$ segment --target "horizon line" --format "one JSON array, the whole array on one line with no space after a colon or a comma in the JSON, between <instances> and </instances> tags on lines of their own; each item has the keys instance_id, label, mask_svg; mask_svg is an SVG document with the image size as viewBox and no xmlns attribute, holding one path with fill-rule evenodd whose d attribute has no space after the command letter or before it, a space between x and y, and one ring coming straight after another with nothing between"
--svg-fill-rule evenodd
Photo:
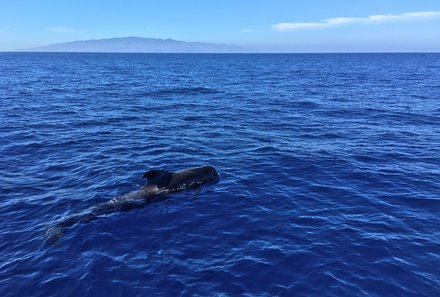
<instances>
[{"instance_id":1,"label":"horizon line","mask_svg":"<svg viewBox=\"0 0 440 297\"><path fill-rule=\"evenodd\" d=\"M230 52L132 52L100 51L43 51L21 50L8 50L4 51L0 50L0 53L6 53L47 54L156 54L160 55L177 54L195 54L210 55L214 54L225 55L231 55L254 54L440 54L440 50L436 51L322 51L324 52L316 51L301 51L297 52L293 51L268 51Z\"/></svg>"}]
</instances>

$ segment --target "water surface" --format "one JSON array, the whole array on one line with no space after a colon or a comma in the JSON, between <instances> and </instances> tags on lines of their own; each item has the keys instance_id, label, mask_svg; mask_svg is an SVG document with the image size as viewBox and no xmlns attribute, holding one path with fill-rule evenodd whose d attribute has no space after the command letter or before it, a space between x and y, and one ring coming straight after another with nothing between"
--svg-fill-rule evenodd
<instances>
[{"instance_id":1,"label":"water surface","mask_svg":"<svg viewBox=\"0 0 440 297\"><path fill-rule=\"evenodd\" d=\"M1 53L0 62L0 286L2 296L420 296L440 296L440 54L226 55L83 54ZM177 170L205 164L216 166L222 176L220 182L201 189L200 193L189 191L171 195L165 200L128 212L113 213L98 220L70 227L56 245L44 245L44 232L53 222L138 188L144 184L141 174L150 169Z\"/></svg>"}]
</instances>

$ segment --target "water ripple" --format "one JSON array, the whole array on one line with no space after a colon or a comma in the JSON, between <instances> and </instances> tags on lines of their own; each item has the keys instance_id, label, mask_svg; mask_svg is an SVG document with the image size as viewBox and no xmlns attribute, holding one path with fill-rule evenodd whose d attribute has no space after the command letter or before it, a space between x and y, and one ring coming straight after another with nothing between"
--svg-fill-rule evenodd
<instances>
[{"instance_id":1,"label":"water ripple","mask_svg":"<svg viewBox=\"0 0 440 297\"><path fill-rule=\"evenodd\" d=\"M439 56L435 54L319 55L204 55L48 54L2 53L0 57L0 139L0 213L2 217L1 239L0 290L4 296L128 296L204 296L209 295L280 296L438 296L440 291L440 231L440 169L440 141L438 97ZM210 163L220 171L221 181L197 191L182 192L129 212L113 213L92 222L72 226L55 245L44 245L44 233L56 221L122 194L135 190L144 184L142 173L157 168L172 171Z\"/></svg>"}]
</instances>

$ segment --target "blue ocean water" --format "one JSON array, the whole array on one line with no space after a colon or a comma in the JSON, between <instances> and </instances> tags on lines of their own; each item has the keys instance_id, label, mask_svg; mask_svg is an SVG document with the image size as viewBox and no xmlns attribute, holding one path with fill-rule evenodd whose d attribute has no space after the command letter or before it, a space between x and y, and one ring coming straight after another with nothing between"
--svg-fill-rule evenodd
<instances>
[{"instance_id":1,"label":"blue ocean water","mask_svg":"<svg viewBox=\"0 0 440 297\"><path fill-rule=\"evenodd\" d=\"M0 296L440 296L440 54L295 54L289 55L91 54L1 53L0 63ZM177 170L205 164L215 166L221 174L220 182L202 188L200 192L191 190L170 195L166 199L135 210L110 214L92 222L73 225L56 244L45 244L45 231L56 221L141 187L145 183L141 174L150 169Z\"/></svg>"}]
</instances>

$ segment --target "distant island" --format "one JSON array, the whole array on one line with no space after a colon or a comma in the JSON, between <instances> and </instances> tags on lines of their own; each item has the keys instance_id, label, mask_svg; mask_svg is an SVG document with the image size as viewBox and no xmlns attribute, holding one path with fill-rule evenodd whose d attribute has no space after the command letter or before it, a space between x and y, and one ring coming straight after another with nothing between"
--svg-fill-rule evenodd
<instances>
[{"instance_id":1,"label":"distant island","mask_svg":"<svg viewBox=\"0 0 440 297\"><path fill-rule=\"evenodd\" d=\"M171 39L162 39L133 37L120 37L122 38L97 39L60 43L20 50L18 51L33 52L85 52L142 53L230 53L245 52L246 49L238 46L223 44L219 44L196 42L191 42L179 41Z\"/></svg>"}]
</instances>

